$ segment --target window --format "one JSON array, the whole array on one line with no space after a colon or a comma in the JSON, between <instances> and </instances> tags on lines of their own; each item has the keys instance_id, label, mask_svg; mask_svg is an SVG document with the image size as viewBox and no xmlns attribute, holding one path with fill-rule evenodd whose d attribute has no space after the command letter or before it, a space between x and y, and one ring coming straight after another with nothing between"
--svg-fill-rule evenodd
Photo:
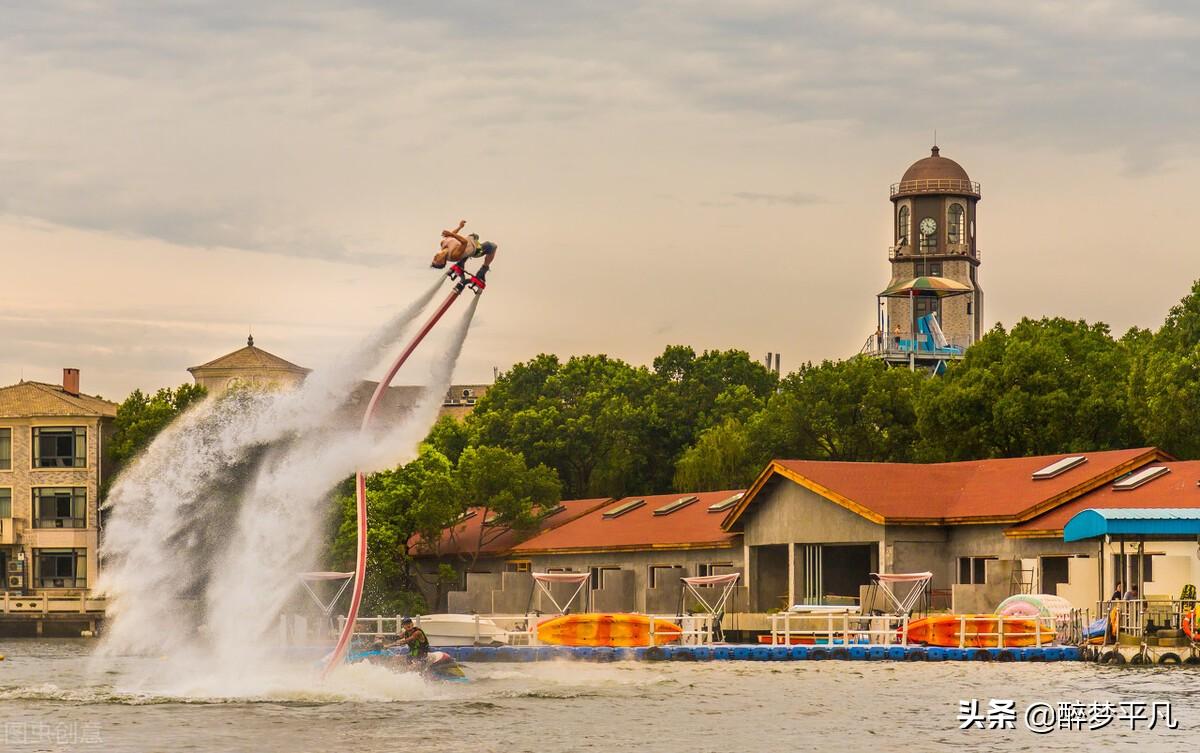
<instances>
[{"instance_id":1,"label":"window","mask_svg":"<svg viewBox=\"0 0 1200 753\"><path fill-rule=\"evenodd\" d=\"M645 499L634 499L602 513L602 519L614 519L645 505Z\"/></svg>"},{"instance_id":2,"label":"window","mask_svg":"<svg viewBox=\"0 0 1200 753\"><path fill-rule=\"evenodd\" d=\"M949 243L963 243L963 227L964 211L962 205L955 203L950 206L948 214L948 225L947 230Z\"/></svg>"},{"instance_id":3,"label":"window","mask_svg":"<svg viewBox=\"0 0 1200 753\"><path fill-rule=\"evenodd\" d=\"M993 556L986 556L982 557L958 557L958 584L986 584L986 561L999 559Z\"/></svg>"},{"instance_id":4,"label":"window","mask_svg":"<svg viewBox=\"0 0 1200 753\"><path fill-rule=\"evenodd\" d=\"M709 513L722 512L729 509L742 499L744 492L739 492L725 499L710 505L707 509Z\"/></svg>"},{"instance_id":5,"label":"window","mask_svg":"<svg viewBox=\"0 0 1200 753\"><path fill-rule=\"evenodd\" d=\"M673 571L677 571L681 569L679 565L650 565L648 568L648 588L652 589L662 587L679 587L677 579L680 575L676 575L675 579L672 578Z\"/></svg>"},{"instance_id":6,"label":"window","mask_svg":"<svg viewBox=\"0 0 1200 753\"><path fill-rule=\"evenodd\" d=\"M9 488L0 488L0 518L8 518L12 517L11 499L13 491Z\"/></svg>"},{"instance_id":7,"label":"window","mask_svg":"<svg viewBox=\"0 0 1200 753\"><path fill-rule=\"evenodd\" d=\"M690 505L700 499L696 496L685 496L653 510L653 516L665 516Z\"/></svg>"},{"instance_id":8,"label":"window","mask_svg":"<svg viewBox=\"0 0 1200 753\"><path fill-rule=\"evenodd\" d=\"M1125 491L1134 489L1156 478L1169 472L1169 468L1165 466L1155 466L1146 468L1127 475L1119 479L1114 483L1112 488L1116 491Z\"/></svg>"},{"instance_id":9,"label":"window","mask_svg":"<svg viewBox=\"0 0 1200 753\"><path fill-rule=\"evenodd\" d=\"M940 323L941 315L941 299L931 296L919 296L914 299L916 317L919 318L927 314L933 313L937 316Z\"/></svg>"},{"instance_id":10,"label":"window","mask_svg":"<svg viewBox=\"0 0 1200 753\"><path fill-rule=\"evenodd\" d=\"M505 571L523 573L530 572L531 568L531 561L527 560L516 560L514 561L509 561L505 563Z\"/></svg>"},{"instance_id":11,"label":"window","mask_svg":"<svg viewBox=\"0 0 1200 753\"><path fill-rule=\"evenodd\" d=\"M34 427L33 431L33 468L81 468L86 466L86 427Z\"/></svg>"},{"instance_id":12,"label":"window","mask_svg":"<svg viewBox=\"0 0 1200 753\"><path fill-rule=\"evenodd\" d=\"M1135 554L1112 554L1113 571L1116 581L1124 584L1123 592L1127 592L1139 582L1148 582L1153 581L1153 554L1143 554L1140 559L1141 572L1139 577L1139 557Z\"/></svg>"},{"instance_id":13,"label":"window","mask_svg":"<svg viewBox=\"0 0 1200 753\"><path fill-rule=\"evenodd\" d=\"M910 234L909 226L910 220L910 213L907 206L901 206L898 211L897 226L897 246L907 245Z\"/></svg>"},{"instance_id":14,"label":"window","mask_svg":"<svg viewBox=\"0 0 1200 753\"><path fill-rule=\"evenodd\" d=\"M702 563L697 566L697 576L702 577L714 576L733 572L734 568L732 563Z\"/></svg>"},{"instance_id":15,"label":"window","mask_svg":"<svg viewBox=\"0 0 1200 753\"><path fill-rule=\"evenodd\" d=\"M605 572L614 571L620 571L621 568L615 567L594 566L589 568L590 574L590 589L597 590L603 587L603 576Z\"/></svg>"},{"instance_id":16,"label":"window","mask_svg":"<svg viewBox=\"0 0 1200 753\"><path fill-rule=\"evenodd\" d=\"M914 277L927 276L943 276L943 271L942 262L924 259L917 259L914 264Z\"/></svg>"},{"instance_id":17,"label":"window","mask_svg":"<svg viewBox=\"0 0 1200 753\"><path fill-rule=\"evenodd\" d=\"M86 488L33 488L33 527L38 528L86 528Z\"/></svg>"},{"instance_id":18,"label":"window","mask_svg":"<svg viewBox=\"0 0 1200 753\"><path fill-rule=\"evenodd\" d=\"M1086 456L1069 456L1033 472L1032 476L1034 480L1040 480L1053 478L1087 461Z\"/></svg>"},{"instance_id":19,"label":"window","mask_svg":"<svg viewBox=\"0 0 1200 753\"><path fill-rule=\"evenodd\" d=\"M1069 583L1069 563L1072 558L1079 557L1086 559L1085 555L1065 555L1063 556L1044 556L1040 558L1041 570L1041 583L1039 593L1057 595L1057 585Z\"/></svg>"},{"instance_id":20,"label":"window","mask_svg":"<svg viewBox=\"0 0 1200 753\"><path fill-rule=\"evenodd\" d=\"M86 588L86 549L34 549L35 582L39 588Z\"/></svg>"},{"instance_id":21,"label":"window","mask_svg":"<svg viewBox=\"0 0 1200 753\"><path fill-rule=\"evenodd\" d=\"M9 428L0 428L0 470L11 470L11 434L12 430Z\"/></svg>"}]
</instances>

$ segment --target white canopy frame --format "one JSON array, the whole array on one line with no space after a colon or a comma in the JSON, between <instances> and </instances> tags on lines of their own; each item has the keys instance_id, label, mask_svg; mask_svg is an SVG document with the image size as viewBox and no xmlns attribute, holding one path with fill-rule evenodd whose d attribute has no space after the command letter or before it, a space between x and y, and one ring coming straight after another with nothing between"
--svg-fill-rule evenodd
<instances>
[{"instance_id":1,"label":"white canopy frame","mask_svg":"<svg viewBox=\"0 0 1200 753\"><path fill-rule=\"evenodd\" d=\"M570 605L580 594L588 583L591 576L589 572L557 572L551 573L531 572L531 575L538 590L546 596L555 607L559 614L567 614ZM556 599L549 586L556 583L576 584L576 588L565 602L561 603ZM530 593L530 605L531 607L534 592ZM587 600L585 595L585 611L587 606Z\"/></svg>"},{"instance_id":2,"label":"white canopy frame","mask_svg":"<svg viewBox=\"0 0 1200 753\"><path fill-rule=\"evenodd\" d=\"M906 616L910 614L927 592L933 576L932 572L921 572L917 573L870 573L872 590L871 597L868 602L868 608L874 604L874 593L883 592L889 609L893 614ZM907 590L900 591L903 586L907 586Z\"/></svg>"},{"instance_id":3,"label":"white canopy frame","mask_svg":"<svg viewBox=\"0 0 1200 753\"><path fill-rule=\"evenodd\" d=\"M698 600L707 613L718 617L724 613L727 604L741 576L740 571L726 574L680 578L682 585L681 602L689 593ZM710 590L708 599L699 589L718 588L722 590L710 601L712 594Z\"/></svg>"},{"instance_id":4,"label":"white canopy frame","mask_svg":"<svg viewBox=\"0 0 1200 753\"><path fill-rule=\"evenodd\" d=\"M355 572L340 572L323 571L319 572L306 572L299 575L302 585L314 602L320 609L323 615L332 626L333 620L333 612L338 601L355 578ZM319 596L312 584L321 582L342 580L342 583L334 595L327 601Z\"/></svg>"}]
</instances>

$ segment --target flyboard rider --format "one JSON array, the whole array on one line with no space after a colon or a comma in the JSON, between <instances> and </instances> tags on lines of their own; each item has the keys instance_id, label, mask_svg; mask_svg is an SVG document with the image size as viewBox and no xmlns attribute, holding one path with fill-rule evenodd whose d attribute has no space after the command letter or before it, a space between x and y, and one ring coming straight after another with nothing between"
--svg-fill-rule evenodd
<instances>
[{"instance_id":1,"label":"flyboard rider","mask_svg":"<svg viewBox=\"0 0 1200 753\"><path fill-rule=\"evenodd\" d=\"M466 236L459 234L467 222L462 219L454 230L443 230L440 250L435 254L430 266L437 269L444 269L448 262L462 269L468 259L483 257L484 263L474 275L481 281L486 280L486 274L496 255L497 245L490 241L480 242L478 234L473 233Z\"/></svg>"}]
</instances>

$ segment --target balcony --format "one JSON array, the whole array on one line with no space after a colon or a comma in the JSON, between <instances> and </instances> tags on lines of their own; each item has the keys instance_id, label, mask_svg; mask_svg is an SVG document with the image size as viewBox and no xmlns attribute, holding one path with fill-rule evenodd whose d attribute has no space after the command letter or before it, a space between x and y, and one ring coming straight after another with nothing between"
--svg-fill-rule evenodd
<instances>
[{"instance_id":1,"label":"balcony","mask_svg":"<svg viewBox=\"0 0 1200 753\"><path fill-rule=\"evenodd\" d=\"M945 253L930 253L925 249L905 244L901 246L892 246L888 248L888 258L892 261L920 258L951 259L961 259L965 257L976 262L981 261L981 252L977 247L973 256L970 252L970 248L965 244L955 244L949 247Z\"/></svg>"},{"instance_id":2,"label":"balcony","mask_svg":"<svg viewBox=\"0 0 1200 753\"><path fill-rule=\"evenodd\" d=\"M20 532L24 527L24 520L19 518L7 517L0 517L0 545L12 545L18 543L18 536Z\"/></svg>"},{"instance_id":3,"label":"balcony","mask_svg":"<svg viewBox=\"0 0 1200 753\"><path fill-rule=\"evenodd\" d=\"M948 337L946 347L937 347L927 335L922 333L915 342L909 333L903 333L898 337L891 335L886 336L870 335L859 353L895 362L908 362L911 354L918 361L957 360L963 358L966 350L972 343L972 338L968 336L958 337Z\"/></svg>"},{"instance_id":4,"label":"balcony","mask_svg":"<svg viewBox=\"0 0 1200 753\"><path fill-rule=\"evenodd\" d=\"M924 194L937 194L948 193L980 197L980 183L973 181L952 178L950 179L926 179L905 181L890 185L890 194L892 198L905 195Z\"/></svg>"}]
</instances>

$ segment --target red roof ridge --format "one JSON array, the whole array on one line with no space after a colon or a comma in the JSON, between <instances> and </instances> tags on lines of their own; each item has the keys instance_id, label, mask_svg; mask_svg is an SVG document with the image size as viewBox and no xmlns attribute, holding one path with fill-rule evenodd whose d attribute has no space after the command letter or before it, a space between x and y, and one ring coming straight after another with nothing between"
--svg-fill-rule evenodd
<instances>
[{"instance_id":1,"label":"red roof ridge","mask_svg":"<svg viewBox=\"0 0 1200 753\"><path fill-rule=\"evenodd\" d=\"M932 463L907 463L772 459L738 504L722 520L723 530L730 531L769 480L779 475L875 523L940 525L978 523L1011 523L1036 517L1055 507L1088 492L1135 467L1169 456L1154 447ZM1050 479L1034 480L1031 473L1050 461L1074 455L1086 455L1090 461ZM1081 478L1077 468L1093 470ZM1030 485L1016 485L1018 479ZM844 473L852 467L854 474Z\"/></svg>"}]
</instances>

